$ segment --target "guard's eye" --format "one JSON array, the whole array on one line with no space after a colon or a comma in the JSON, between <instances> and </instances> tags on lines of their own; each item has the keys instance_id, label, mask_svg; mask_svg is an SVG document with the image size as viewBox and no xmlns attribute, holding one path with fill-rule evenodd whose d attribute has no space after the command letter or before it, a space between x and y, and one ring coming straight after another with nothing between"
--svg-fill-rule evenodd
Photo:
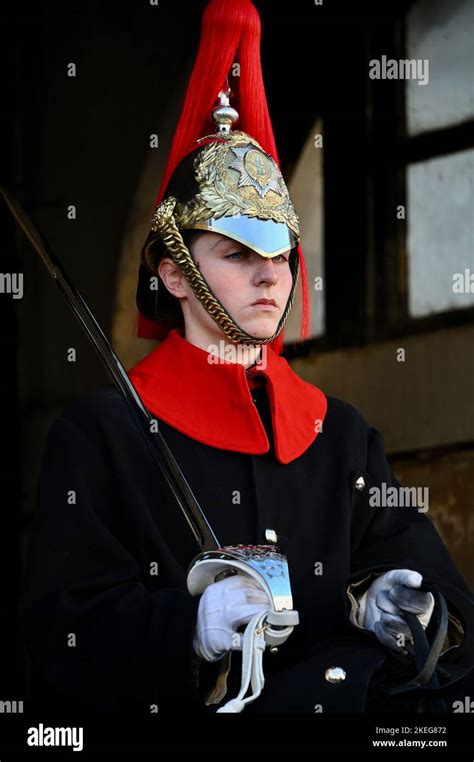
<instances>
[{"instance_id":1,"label":"guard's eye","mask_svg":"<svg viewBox=\"0 0 474 762\"><path fill-rule=\"evenodd\" d=\"M242 252L233 252L226 256L226 258L231 258L235 260L233 261L241 261L238 259L234 259L235 257L239 257L248 256L246 253Z\"/></svg>"},{"instance_id":2,"label":"guard's eye","mask_svg":"<svg viewBox=\"0 0 474 762\"><path fill-rule=\"evenodd\" d=\"M230 258L234 261L241 261L240 258L243 257L248 257L251 255L246 252L233 252L229 254L224 258ZM282 253L271 258L276 262L281 263L289 263L289 258L285 257Z\"/></svg>"}]
</instances>

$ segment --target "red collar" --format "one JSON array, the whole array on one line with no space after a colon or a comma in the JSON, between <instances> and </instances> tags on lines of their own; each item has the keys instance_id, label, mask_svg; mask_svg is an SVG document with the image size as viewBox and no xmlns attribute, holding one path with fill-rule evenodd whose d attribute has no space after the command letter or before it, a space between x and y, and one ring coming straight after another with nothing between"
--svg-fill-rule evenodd
<instances>
[{"instance_id":1,"label":"red collar","mask_svg":"<svg viewBox=\"0 0 474 762\"><path fill-rule=\"evenodd\" d=\"M249 388L248 376L243 365L225 360L215 363L208 363L208 352L190 343L183 337L181 329L173 329L163 341L128 373L143 402L151 413L186 435L212 447L256 455L268 452L270 445ZM266 346L266 367L255 365L250 370L250 377L262 375L266 378L274 436L275 456L280 463L285 464L299 457L316 438L327 410L327 399L321 390L298 377L286 360Z\"/></svg>"}]
</instances>

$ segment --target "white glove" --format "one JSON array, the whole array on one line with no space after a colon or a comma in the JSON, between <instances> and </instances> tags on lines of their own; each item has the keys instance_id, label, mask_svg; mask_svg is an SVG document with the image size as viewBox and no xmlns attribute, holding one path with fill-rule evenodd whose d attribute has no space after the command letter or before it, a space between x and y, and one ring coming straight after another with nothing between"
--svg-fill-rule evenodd
<instances>
[{"instance_id":1,"label":"white glove","mask_svg":"<svg viewBox=\"0 0 474 762\"><path fill-rule=\"evenodd\" d=\"M424 629L428 625L434 606L434 599L432 593L415 590L421 586L423 577L417 572L407 569L397 569L385 573L374 580L360 602L365 609L362 621L362 626L374 632L381 643L392 649L398 649L403 648L404 640L398 636L403 635L405 640L413 642L409 626L403 618L404 611L416 614Z\"/></svg>"},{"instance_id":2,"label":"white glove","mask_svg":"<svg viewBox=\"0 0 474 762\"><path fill-rule=\"evenodd\" d=\"M242 650L242 638L237 632L238 628L249 623L254 615L271 608L268 595L249 575L237 574L225 578L208 586L204 591L200 600L193 643L194 651L203 659L210 662L218 661L228 650Z\"/></svg>"}]
</instances>

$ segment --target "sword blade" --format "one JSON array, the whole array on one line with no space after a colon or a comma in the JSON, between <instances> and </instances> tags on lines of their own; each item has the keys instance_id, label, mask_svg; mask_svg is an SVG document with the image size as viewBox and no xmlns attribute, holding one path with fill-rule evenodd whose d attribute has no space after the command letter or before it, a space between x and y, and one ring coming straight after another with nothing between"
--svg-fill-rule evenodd
<instances>
[{"instance_id":1,"label":"sword blade","mask_svg":"<svg viewBox=\"0 0 474 762\"><path fill-rule=\"evenodd\" d=\"M67 303L87 335L124 400L128 409L154 460L163 474L202 552L221 547L182 471L158 428L157 422L146 408L113 348L82 296L67 276L58 258L53 252L44 237L17 200L4 188L0 188L2 194L11 213L41 259ZM156 422L153 431L150 425Z\"/></svg>"}]
</instances>

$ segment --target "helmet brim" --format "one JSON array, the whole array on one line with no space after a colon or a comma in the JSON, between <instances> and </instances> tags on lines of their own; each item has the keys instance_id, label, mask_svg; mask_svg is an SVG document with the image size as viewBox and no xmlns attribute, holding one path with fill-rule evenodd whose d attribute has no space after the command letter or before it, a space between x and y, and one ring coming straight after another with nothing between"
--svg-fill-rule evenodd
<instances>
[{"instance_id":1,"label":"helmet brim","mask_svg":"<svg viewBox=\"0 0 474 762\"><path fill-rule=\"evenodd\" d=\"M217 219L213 218L193 225L191 229L203 230L227 236L253 250L264 257L273 257L292 250L297 244L297 238L285 223L279 223L269 219L263 220L253 217L248 217L244 215L234 215L232 216L224 216Z\"/></svg>"}]
</instances>

